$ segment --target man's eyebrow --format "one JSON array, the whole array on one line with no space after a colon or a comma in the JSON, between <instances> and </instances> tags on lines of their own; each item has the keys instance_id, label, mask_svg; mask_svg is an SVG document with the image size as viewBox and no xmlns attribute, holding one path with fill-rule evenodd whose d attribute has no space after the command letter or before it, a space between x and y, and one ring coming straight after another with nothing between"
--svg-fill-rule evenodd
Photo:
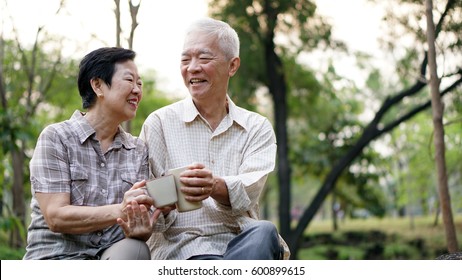
<instances>
[{"instance_id":1,"label":"man's eyebrow","mask_svg":"<svg viewBox=\"0 0 462 280\"><path fill-rule=\"evenodd\" d=\"M201 54L206 54L213 55L213 52L209 49L200 49L198 50L186 50L182 52L182 55L190 55L192 53L196 53L200 55Z\"/></svg>"},{"instance_id":2,"label":"man's eyebrow","mask_svg":"<svg viewBox=\"0 0 462 280\"><path fill-rule=\"evenodd\" d=\"M199 52L199 54L211 54L212 56L213 52L209 49L200 49Z\"/></svg>"}]
</instances>

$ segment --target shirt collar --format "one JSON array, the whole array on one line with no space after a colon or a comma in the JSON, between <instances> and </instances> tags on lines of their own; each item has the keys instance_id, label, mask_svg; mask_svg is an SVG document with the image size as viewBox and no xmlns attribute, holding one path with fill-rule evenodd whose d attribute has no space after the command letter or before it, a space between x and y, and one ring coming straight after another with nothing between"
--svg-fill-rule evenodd
<instances>
[{"instance_id":1,"label":"shirt collar","mask_svg":"<svg viewBox=\"0 0 462 280\"><path fill-rule=\"evenodd\" d=\"M95 134L94 128L89 124L88 120L84 117L84 113L83 113L78 110L76 110L71 117L72 122L71 125L76 133L77 137L78 137L81 144L85 143L84 142ZM119 125L118 130L114 139L113 147L116 148L123 146L127 149L132 149L136 147L134 142L131 137L128 137L126 132L123 129L121 125Z\"/></svg>"},{"instance_id":2,"label":"shirt collar","mask_svg":"<svg viewBox=\"0 0 462 280\"><path fill-rule=\"evenodd\" d=\"M240 109L227 95L228 107L229 110L228 115L232 121L243 127L246 131L248 129L246 121L242 114L238 114ZM191 96L189 96L183 100L184 104L184 108L183 119L184 122L191 122L195 120L200 114L196 107L195 106Z\"/></svg>"}]
</instances>

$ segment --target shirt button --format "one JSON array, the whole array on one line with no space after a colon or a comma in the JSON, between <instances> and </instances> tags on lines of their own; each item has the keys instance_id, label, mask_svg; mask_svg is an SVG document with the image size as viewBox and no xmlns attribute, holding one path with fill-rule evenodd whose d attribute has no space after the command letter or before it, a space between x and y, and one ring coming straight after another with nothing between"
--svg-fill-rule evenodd
<instances>
[{"instance_id":1,"label":"shirt button","mask_svg":"<svg viewBox=\"0 0 462 280\"><path fill-rule=\"evenodd\" d=\"M107 192L105 191L107 190L103 189L100 191L104 194Z\"/></svg>"},{"instance_id":2,"label":"shirt button","mask_svg":"<svg viewBox=\"0 0 462 280\"><path fill-rule=\"evenodd\" d=\"M97 232L98 237L99 236L102 236L102 232Z\"/></svg>"},{"instance_id":3,"label":"shirt button","mask_svg":"<svg viewBox=\"0 0 462 280\"><path fill-rule=\"evenodd\" d=\"M101 163L100 165L101 167L105 167L105 163Z\"/></svg>"},{"instance_id":4,"label":"shirt button","mask_svg":"<svg viewBox=\"0 0 462 280\"><path fill-rule=\"evenodd\" d=\"M216 162L213 160L211 160L211 163L214 164Z\"/></svg>"}]
</instances>

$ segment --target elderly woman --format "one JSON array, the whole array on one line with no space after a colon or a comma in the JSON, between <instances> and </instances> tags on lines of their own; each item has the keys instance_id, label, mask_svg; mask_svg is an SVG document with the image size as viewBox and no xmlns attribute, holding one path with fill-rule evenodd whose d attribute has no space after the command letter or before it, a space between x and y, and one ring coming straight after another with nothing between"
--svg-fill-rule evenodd
<instances>
[{"instance_id":1,"label":"elderly woman","mask_svg":"<svg viewBox=\"0 0 462 280\"><path fill-rule=\"evenodd\" d=\"M86 112L75 111L69 120L51 125L45 128L39 137L30 165L30 176L32 189L31 212L31 223L28 229L28 242L24 259L150 259L150 252L145 242L150 236L153 224L158 218L160 211L149 213L153 200L144 191L145 179L149 177L147 148L143 142L123 130L120 124L135 117L138 106L142 98L142 83L134 62L135 52L121 48L100 48L86 55L81 62L78 80L78 87Z\"/></svg>"}]
</instances>

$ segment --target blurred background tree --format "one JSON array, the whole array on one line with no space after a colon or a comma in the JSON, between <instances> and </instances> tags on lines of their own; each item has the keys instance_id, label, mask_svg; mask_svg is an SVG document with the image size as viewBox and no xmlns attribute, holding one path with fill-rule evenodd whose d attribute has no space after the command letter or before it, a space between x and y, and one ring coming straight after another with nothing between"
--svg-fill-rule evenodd
<instances>
[{"instance_id":1,"label":"blurred background tree","mask_svg":"<svg viewBox=\"0 0 462 280\"><path fill-rule=\"evenodd\" d=\"M377 64L373 53L351 51L347 43L335 38L330 20L318 12L316 1L300 0L262 0L224 1L210 0L209 13L217 18L223 19L238 31L241 41L241 68L231 81L230 94L238 105L259 111L273 121L278 139L278 158L277 171L269 177L267 191L262 198L262 217L279 223L280 232L290 245L293 258L299 258L314 221L330 220L332 230L341 230L359 219L373 217L408 217L410 230L418 225L416 217L432 215L434 226L438 224L439 210L432 142L431 107L427 82L427 67L424 2L412 0L369 1L369 5L378 5L385 11L380 47L387 59L385 64ZM47 124L68 119L74 110L81 109L81 101L76 88L77 60L64 55L63 47L66 39L47 32L46 25L37 29L34 44L26 45L19 41L17 32L7 38L0 32L0 89L2 106L0 113L0 183L0 242L6 240L11 248L24 248L30 196L28 163L39 133ZM462 149L461 96L462 60L460 31L462 27L462 0L448 0L435 3L434 11L438 67L445 110L444 118L448 185L455 213L462 211ZM157 85L157 73L147 69L142 75L144 96L136 117L131 123L131 133L138 136L142 122L151 111L175 101ZM363 85L350 74L339 71L339 63L346 59L356 61L351 71L358 71L366 78ZM120 13L130 12L126 7L135 6L135 2L113 0L105 12L114 15L114 4L121 4ZM120 22L119 40L124 29L134 31L137 24ZM65 8L67 1L60 1L55 14L73 12ZM389 256L398 257L394 246ZM142 35L130 35L132 42ZM353 18L356 11L348 11ZM142 3L138 3L139 10L143 9ZM95 33L94 40L100 40Z\"/></svg>"}]
</instances>

